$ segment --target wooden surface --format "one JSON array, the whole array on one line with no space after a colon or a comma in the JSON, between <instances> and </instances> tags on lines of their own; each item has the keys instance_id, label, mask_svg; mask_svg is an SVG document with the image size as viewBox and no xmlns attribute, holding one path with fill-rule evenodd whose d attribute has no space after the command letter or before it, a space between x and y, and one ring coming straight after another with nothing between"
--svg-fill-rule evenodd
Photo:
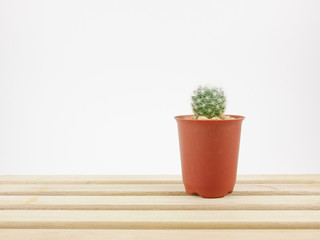
<instances>
[{"instance_id":1,"label":"wooden surface","mask_svg":"<svg viewBox=\"0 0 320 240\"><path fill-rule=\"evenodd\" d=\"M320 239L320 175L246 175L238 176L238 180L233 194L217 199L204 199L197 196L186 195L180 176L114 176L0 176L0 239L12 240L17 239L47 240L54 239L74 240L91 239L95 240L108 239L218 239Z\"/></svg>"}]
</instances>

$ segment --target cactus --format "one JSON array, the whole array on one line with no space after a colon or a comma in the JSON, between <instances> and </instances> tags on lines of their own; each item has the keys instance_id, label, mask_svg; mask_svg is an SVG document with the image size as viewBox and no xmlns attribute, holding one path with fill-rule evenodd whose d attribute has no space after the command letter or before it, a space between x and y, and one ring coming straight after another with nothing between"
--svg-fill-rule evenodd
<instances>
[{"instance_id":1,"label":"cactus","mask_svg":"<svg viewBox=\"0 0 320 240\"><path fill-rule=\"evenodd\" d=\"M221 118L223 118L223 113L225 112L226 104L226 98L224 94L224 92L221 88L213 87L199 86L198 88L194 90L194 94L192 97L192 107L195 118L198 119L201 115L201 117L205 117L209 119L216 117Z\"/></svg>"}]
</instances>

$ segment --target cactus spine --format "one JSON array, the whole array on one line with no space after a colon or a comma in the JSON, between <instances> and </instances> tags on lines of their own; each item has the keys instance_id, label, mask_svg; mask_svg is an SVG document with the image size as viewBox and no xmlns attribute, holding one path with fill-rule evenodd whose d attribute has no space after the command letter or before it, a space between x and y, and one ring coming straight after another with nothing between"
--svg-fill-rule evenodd
<instances>
[{"instance_id":1,"label":"cactus spine","mask_svg":"<svg viewBox=\"0 0 320 240\"><path fill-rule=\"evenodd\" d=\"M197 119L201 116L210 119L215 117L222 118L226 108L226 98L224 94L224 92L221 88L213 87L200 86L194 90L193 95L191 98L192 100L192 107L195 118Z\"/></svg>"}]
</instances>

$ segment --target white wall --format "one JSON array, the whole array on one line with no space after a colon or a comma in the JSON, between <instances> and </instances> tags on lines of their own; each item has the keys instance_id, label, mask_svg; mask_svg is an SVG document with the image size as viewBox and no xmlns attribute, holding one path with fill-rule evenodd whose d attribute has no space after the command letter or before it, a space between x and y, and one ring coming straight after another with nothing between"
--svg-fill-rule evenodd
<instances>
[{"instance_id":1,"label":"white wall","mask_svg":"<svg viewBox=\"0 0 320 240\"><path fill-rule=\"evenodd\" d=\"M172 116L191 113L189 98L194 87L204 83L217 84L225 88L228 99L227 113L245 115L239 162L239 173L320 173L320 95L320 1L315 0L217 1L189 1L183 0L153 1L57 0L53 1L9 0L0 0L0 174L180 174L180 164L176 123Z\"/></svg>"}]
</instances>

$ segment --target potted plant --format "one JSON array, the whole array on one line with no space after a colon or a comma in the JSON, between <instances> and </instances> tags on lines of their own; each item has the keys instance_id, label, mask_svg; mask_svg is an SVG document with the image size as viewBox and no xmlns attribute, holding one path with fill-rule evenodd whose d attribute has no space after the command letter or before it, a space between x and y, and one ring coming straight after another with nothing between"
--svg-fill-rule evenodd
<instances>
[{"instance_id":1,"label":"potted plant","mask_svg":"<svg viewBox=\"0 0 320 240\"><path fill-rule=\"evenodd\" d=\"M199 86L194 92L192 99L192 107L194 115L175 116L178 126L183 182L187 193L192 195L197 194L205 198L212 198L223 197L229 193L232 193L236 180L241 128L244 117L236 115L224 115L226 107L226 98L224 92L221 88L204 86Z\"/></svg>"}]
</instances>

